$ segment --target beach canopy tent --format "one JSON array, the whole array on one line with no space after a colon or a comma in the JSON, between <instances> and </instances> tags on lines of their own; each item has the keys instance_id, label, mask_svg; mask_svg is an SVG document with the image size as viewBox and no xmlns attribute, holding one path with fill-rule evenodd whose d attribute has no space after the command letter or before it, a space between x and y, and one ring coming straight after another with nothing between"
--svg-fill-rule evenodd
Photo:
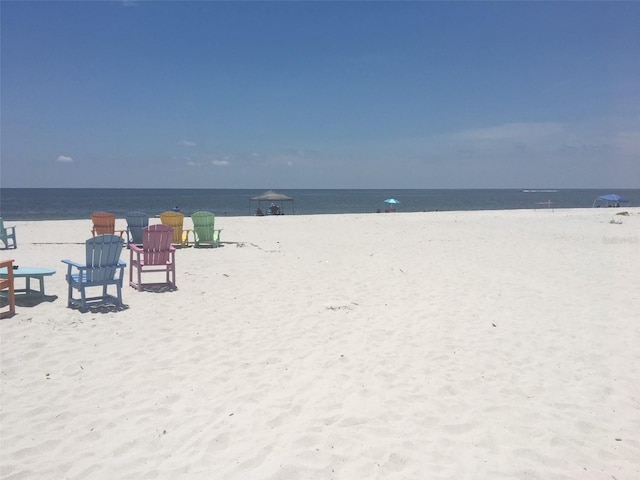
<instances>
[{"instance_id":1,"label":"beach canopy tent","mask_svg":"<svg viewBox=\"0 0 640 480\"><path fill-rule=\"evenodd\" d=\"M605 203L609 206L618 206L622 203L629 203L629 201L619 195L615 194L606 194L608 195L603 195L596 198L594 202L593 206L600 206L601 203Z\"/></svg>"},{"instance_id":2,"label":"beach canopy tent","mask_svg":"<svg viewBox=\"0 0 640 480\"><path fill-rule=\"evenodd\" d=\"M254 213L259 209L265 213L263 214L276 214L276 210L280 212L279 214L285 214L284 204L287 203L291 205L291 213L294 214L294 207L293 198L283 194L270 190L268 190L263 193L250 199L251 212ZM262 209L262 202L270 204L269 208ZM278 207L278 209L270 209L271 205ZM255 209L253 202L257 202L257 206Z\"/></svg>"}]
</instances>

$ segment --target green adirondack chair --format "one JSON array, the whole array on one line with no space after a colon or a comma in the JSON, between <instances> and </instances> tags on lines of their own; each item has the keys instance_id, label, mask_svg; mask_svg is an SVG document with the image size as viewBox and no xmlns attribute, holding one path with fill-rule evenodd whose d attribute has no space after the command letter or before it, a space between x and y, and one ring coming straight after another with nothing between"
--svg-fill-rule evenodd
<instances>
[{"instance_id":1,"label":"green adirondack chair","mask_svg":"<svg viewBox=\"0 0 640 480\"><path fill-rule=\"evenodd\" d=\"M200 211L192 214L191 218L193 223L194 239L194 247L220 247L220 239L221 229L214 229L215 220L215 216L212 212Z\"/></svg>"}]
</instances>

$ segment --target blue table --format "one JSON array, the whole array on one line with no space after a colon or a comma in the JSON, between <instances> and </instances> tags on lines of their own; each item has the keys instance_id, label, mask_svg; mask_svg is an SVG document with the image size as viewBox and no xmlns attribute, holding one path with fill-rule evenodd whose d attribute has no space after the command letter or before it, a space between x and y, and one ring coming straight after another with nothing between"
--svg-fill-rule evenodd
<instances>
[{"instance_id":1,"label":"blue table","mask_svg":"<svg viewBox=\"0 0 640 480\"><path fill-rule=\"evenodd\" d=\"M45 293L44 288L44 277L55 274L55 270L46 268L28 267L20 267L13 270L14 280L18 278L25 278L26 284L24 289L16 289L14 290L16 294L20 293L28 295L44 296ZM39 289L31 289L31 278L39 280ZM0 278L7 278L8 276L6 268L2 268L0 271Z\"/></svg>"}]
</instances>

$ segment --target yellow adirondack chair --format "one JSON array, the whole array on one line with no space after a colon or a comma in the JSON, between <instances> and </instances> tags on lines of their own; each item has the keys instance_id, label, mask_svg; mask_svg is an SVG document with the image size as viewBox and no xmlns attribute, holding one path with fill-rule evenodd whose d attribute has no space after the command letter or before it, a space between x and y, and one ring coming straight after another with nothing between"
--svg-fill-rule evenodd
<instances>
[{"instance_id":1,"label":"yellow adirondack chair","mask_svg":"<svg viewBox=\"0 0 640 480\"><path fill-rule=\"evenodd\" d=\"M185 247L189 246L189 237L190 229L183 229L184 219L184 213L172 211L166 211L160 214L161 223L169 226L173 228L173 245L177 247Z\"/></svg>"}]
</instances>

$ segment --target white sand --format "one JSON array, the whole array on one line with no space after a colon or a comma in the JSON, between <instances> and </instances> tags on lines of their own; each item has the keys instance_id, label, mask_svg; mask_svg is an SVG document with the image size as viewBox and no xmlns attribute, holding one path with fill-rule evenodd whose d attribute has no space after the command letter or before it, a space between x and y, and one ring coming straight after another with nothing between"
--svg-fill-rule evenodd
<instances>
[{"instance_id":1,"label":"white sand","mask_svg":"<svg viewBox=\"0 0 640 480\"><path fill-rule=\"evenodd\" d=\"M1 320L1 479L12 479L604 479L640 479L640 209L629 207L630 217L613 216L622 209L604 209L217 218L224 246L218 249L184 249L177 252L177 292L138 292L125 284L124 301L130 308L121 312L84 314L66 307L65 258L83 261L83 243L90 235L91 221L17 222L18 250L0 252L21 266L55 267L57 274L46 279L46 292L58 298L32 306L18 306L15 317Z\"/></svg>"}]
</instances>

